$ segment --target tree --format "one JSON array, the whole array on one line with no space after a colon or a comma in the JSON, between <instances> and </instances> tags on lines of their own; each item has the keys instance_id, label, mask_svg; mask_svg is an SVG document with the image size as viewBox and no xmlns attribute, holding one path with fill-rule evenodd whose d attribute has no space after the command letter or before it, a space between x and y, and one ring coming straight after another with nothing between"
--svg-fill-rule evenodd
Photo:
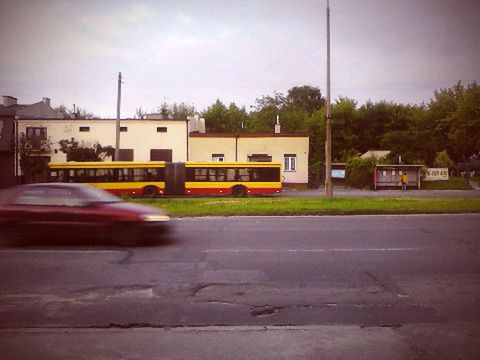
<instances>
[{"instance_id":1,"label":"tree","mask_svg":"<svg viewBox=\"0 0 480 360\"><path fill-rule=\"evenodd\" d=\"M306 85L299 87L294 87L288 90L287 94L286 101L288 108L292 108L307 112L307 113L311 114L315 111L318 110L324 106L325 100L322 96L319 88Z\"/></svg>"},{"instance_id":2,"label":"tree","mask_svg":"<svg viewBox=\"0 0 480 360\"><path fill-rule=\"evenodd\" d=\"M458 100L457 107L454 113L447 117L446 121L449 123L449 132L447 137L447 141L449 152L457 162L468 161L472 156L480 154L480 88L474 81L462 92L462 96Z\"/></svg>"},{"instance_id":3,"label":"tree","mask_svg":"<svg viewBox=\"0 0 480 360\"><path fill-rule=\"evenodd\" d=\"M434 97L430 102L428 106L428 115L436 124L435 133L438 144L446 144L446 149L450 157L456 162L462 162L467 161L474 155L480 155L480 88L476 82L472 82L465 88L461 82L457 82L453 87L445 89L435 90Z\"/></svg>"},{"instance_id":4,"label":"tree","mask_svg":"<svg viewBox=\"0 0 480 360\"><path fill-rule=\"evenodd\" d=\"M42 140L38 143L34 144L32 140L28 139L25 133L21 132L19 141L18 141L16 150L19 157L19 161L20 167L24 175L31 178L34 183L35 179L48 169L48 162L42 154L50 153L51 149L51 139Z\"/></svg>"},{"instance_id":5,"label":"tree","mask_svg":"<svg viewBox=\"0 0 480 360\"><path fill-rule=\"evenodd\" d=\"M138 108L136 108L136 112L135 119L144 119L146 118L146 114L148 114L140 107Z\"/></svg>"},{"instance_id":6,"label":"tree","mask_svg":"<svg viewBox=\"0 0 480 360\"><path fill-rule=\"evenodd\" d=\"M437 167L448 168L452 167L454 164L453 160L450 158L446 150L443 151L438 153L437 153L435 158L434 165L435 166Z\"/></svg>"},{"instance_id":7,"label":"tree","mask_svg":"<svg viewBox=\"0 0 480 360\"><path fill-rule=\"evenodd\" d=\"M234 103L231 103L228 108L217 98L216 102L209 107L202 113L202 117L205 118L207 132L239 132L242 128L242 123L246 122L248 116L244 107L240 108Z\"/></svg>"},{"instance_id":8,"label":"tree","mask_svg":"<svg viewBox=\"0 0 480 360\"><path fill-rule=\"evenodd\" d=\"M58 111L62 113L64 118L67 119L73 118L76 119L97 119L98 117L93 114L85 109L78 107L77 106L74 112L74 109L69 109L63 104L62 104L54 110Z\"/></svg>"},{"instance_id":9,"label":"tree","mask_svg":"<svg viewBox=\"0 0 480 360\"><path fill-rule=\"evenodd\" d=\"M352 130L357 116L356 101L352 99L340 97L333 106L332 111L332 158L336 161L345 161L352 152L356 154L357 135Z\"/></svg>"},{"instance_id":10,"label":"tree","mask_svg":"<svg viewBox=\"0 0 480 360\"><path fill-rule=\"evenodd\" d=\"M175 103L173 104L169 107L170 111L170 112L174 119L187 119L188 116L192 116L195 115L196 111L194 105L190 105L183 102L179 103Z\"/></svg>"},{"instance_id":11,"label":"tree","mask_svg":"<svg viewBox=\"0 0 480 360\"><path fill-rule=\"evenodd\" d=\"M66 161L76 161L80 162L93 161L102 161L108 156L112 157L115 153L115 149L111 146L103 146L98 143L90 144L86 142L82 142L80 143L73 138L69 139L59 140L60 147L60 151L66 154Z\"/></svg>"}]
</instances>

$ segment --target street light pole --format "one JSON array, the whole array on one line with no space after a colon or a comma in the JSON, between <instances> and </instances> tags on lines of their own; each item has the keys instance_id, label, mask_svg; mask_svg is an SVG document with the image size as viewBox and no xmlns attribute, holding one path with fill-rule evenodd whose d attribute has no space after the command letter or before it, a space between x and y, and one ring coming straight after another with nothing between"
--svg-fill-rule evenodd
<instances>
[{"instance_id":1,"label":"street light pole","mask_svg":"<svg viewBox=\"0 0 480 360\"><path fill-rule=\"evenodd\" d=\"M118 79L118 87L117 104L117 108L116 129L116 133L115 150L114 161L120 161L120 116L121 94L121 84L122 76L121 72L119 72Z\"/></svg>"},{"instance_id":2,"label":"street light pole","mask_svg":"<svg viewBox=\"0 0 480 360\"><path fill-rule=\"evenodd\" d=\"M333 191L331 173L332 164L331 159L332 133L331 135L331 106L330 83L330 13L329 0L327 0L326 17L327 15L327 81L326 104L326 130L325 153L325 197L328 199L332 199L333 195Z\"/></svg>"}]
</instances>

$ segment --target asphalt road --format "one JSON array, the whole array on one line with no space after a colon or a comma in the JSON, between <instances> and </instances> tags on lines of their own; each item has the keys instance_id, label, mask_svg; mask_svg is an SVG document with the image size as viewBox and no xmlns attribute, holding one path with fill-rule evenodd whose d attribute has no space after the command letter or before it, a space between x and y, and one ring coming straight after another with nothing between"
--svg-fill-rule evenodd
<instances>
[{"instance_id":1,"label":"asphalt road","mask_svg":"<svg viewBox=\"0 0 480 360\"><path fill-rule=\"evenodd\" d=\"M279 217L196 218L175 220L177 229L175 237L158 246L134 248L42 244L18 248L0 247L0 359L381 359L477 359L480 352L480 214L460 215Z\"/></svg>"}]
</instances>

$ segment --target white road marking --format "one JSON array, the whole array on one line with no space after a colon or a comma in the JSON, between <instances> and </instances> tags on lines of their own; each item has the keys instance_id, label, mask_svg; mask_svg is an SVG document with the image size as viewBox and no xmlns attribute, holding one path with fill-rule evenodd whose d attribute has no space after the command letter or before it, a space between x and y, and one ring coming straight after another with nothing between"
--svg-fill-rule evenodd
<instances>
[{"instance_id":1,"label":"white road marking","mask_svg":"<svg viewBox=\"0 0 480 360\"><path fill-rule=\"evenodd\" d=\"M397 252L416 251L420 251L425 249L423 248L364 248L366 249L358 248L335 248L331 249L208 249L203 252L210 253L243 253L241 252L250 253L276 253L280 252L303 253L315 253L338 252Z\"/></svg>"},{"instance_id":2,"label":"white road marking","mask_svg":"<svg viewBox=\"0 0 480 360\"><path fill-rule=\"evenodd\" d=\"M28 253L51 253L56 254L77 253L85 254L112 253L118 253L126 251L124 250L57 250L37 249L13 249L9 250L0 250L0 253L23 253L21 254Z\"/></svg>"}]
</instances>

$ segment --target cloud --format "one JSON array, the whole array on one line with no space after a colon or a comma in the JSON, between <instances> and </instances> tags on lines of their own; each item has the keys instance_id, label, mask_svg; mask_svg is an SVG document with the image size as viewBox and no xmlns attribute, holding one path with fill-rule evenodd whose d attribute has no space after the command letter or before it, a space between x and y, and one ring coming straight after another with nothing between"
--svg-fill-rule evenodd
<instances>
[{"instance_id":1,"label":"cloud","mask_svg":"<svg viewBox=\"0 0 480 360\"><path fill-rule=\"evenodd\" d=\"M128 35L133 29L134 33L138 27L141 27L142 21L147 17L148 13L147 5L140 3L125 6L122 8L113 8L97 9L80 14L78 18L79 25L85 27L85 31L90 32L96 35L100 35L112 37L118 37Z\"/></svg>"}]
</instances>

